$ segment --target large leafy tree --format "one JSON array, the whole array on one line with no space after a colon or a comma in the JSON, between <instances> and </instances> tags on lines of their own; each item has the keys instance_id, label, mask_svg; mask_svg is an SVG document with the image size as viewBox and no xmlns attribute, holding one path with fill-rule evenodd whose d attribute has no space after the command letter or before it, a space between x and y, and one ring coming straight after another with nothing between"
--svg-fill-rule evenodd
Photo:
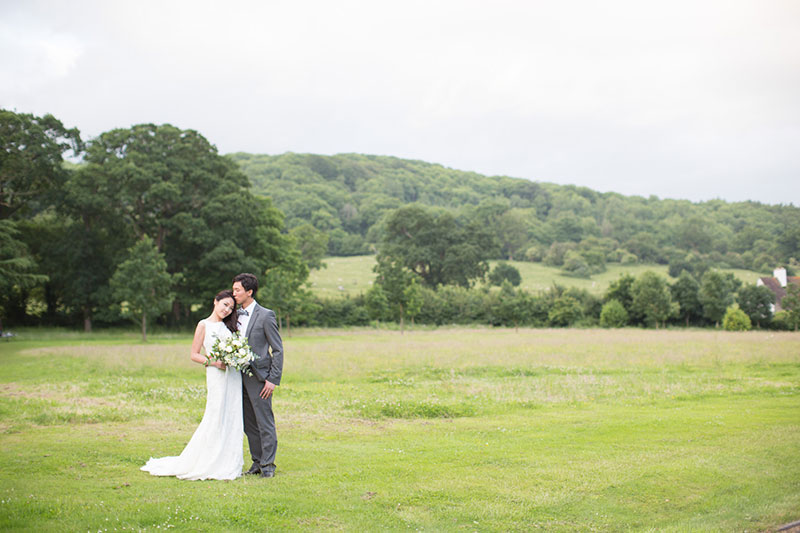
<instances>
[{"instance_id":1,"label":"large leafy tree","mask_svg":"<svg viewBox=\"0 0 800 533\"><path fill-rule=\"evenodd\" d=\"M733 302L735 293L737 286L737 280L731 275L724 274L715 270L709 270L703 275L700 286L698 297L703 309L703 316L718 326L724 315L727 309Z\"/></svg>"},{"instance_id":2,"label":"large leafy tree","mask_svg":"<svg viewBox=\"0 0 800 533\"><path fill-rule=\"evenodd\" d=\"M702 318L702 306L699 299L699 293L700 285L690 273L685 270L682 270L678 279L670 288L673 300L679 304L678 318L682 319L688 328L690 322Z\"/></svg>"},{"instance_id":3,"label":"large leafy tree","mask_svg":"<svg viewBox=\"0 0 800 533\"><path fill-rule=\"evenodd\" d=\"M381 254L398 261L421 278L426 286L434 288L440 285L454 284L468 288L474 281L483 279L488 269L487 259L492 256L494 248L492 237L479 224L459 221L449 212L429 209L416 205L411 205L396 210L388 217L380 250Z\"/></svg>"},{"instance_id":4,"label":"large leafy tree","mask_svg":"<svg viewBox=\"0 0 800 533\"><path fill-rule=\"evenodd\" d=\"M657 327L671 317L677 314L679 305L673 301L667 282L664 278L653 272L647 271L637 278L631 287L632 303L632 308L644 318L646 323Z\"/></svg>"},{"instance_id":5,"label":"large leafy tree","mask_svg":"<svg viewBox=\"0 0 800 533\"><path fill-rule=\"evenodd\" d=\"M737 293L736 300L741 310L749 317L750 321L759 327L763 324L767 324L772 318L772 305L776 302L775 294L768 288L764 286L748 285L744 285Z\"/></svg>"},{"instance_id":6,"label":"large leafy tree","mask_svg":"<svg viewBox=\"0 0 800 533\"><path fill-rule=\"evenodd\" d=\"M0 220L0 332L3 328L2 320L8 309L12 294L16 291L23 291L47 280L46 276L37 273L36 264L30 254L26 245L17 238L19 233L14 223L9 220Z\"/></svg>"},{"instance_id":7,"label":"large leafy tree","mask_svg":"<svg viewBox=\"0 0 800 533\"><path fill-rule=\"evenodd\" d=\"M27 209L35 207L45 207L50 204L67 178L68 172L63 165L63 153L70 151L76 154L80 152L82 147L79 131L75 129L68 129L57 119L50 114L39 117L29 114L21 114L0 108L0 219L6 219Z\"/></svg>"},{"instance_id":8,"label":"large leafy tree","mask_svg":"<svg viewBox=\"0 0 800 533\"><path fill-rule=\"evenodd\" d=\"M624 273L618 279L611 282L604 295L604 302L615 300L622 304L623 308L627 311L630 323L637 323L641 321L641 317L633 307L633 295L631 290L636 278L630 274Z\"/></svg>"},{"instance_id":9,"label":"large leafy tree","mask_svg":"<svg viewBox=\"0 0 800 533\"><path fill-rule=\"evenodd\" d=\"M309 269L319 269L326 266L321 260L326 254L328 248L329 236L328 234L316 228L308 222L292 229L290 233L297 243L303 260L307 264Z\"/></svg>"},{"instance_id":10,"label":"large leafy tree","mask_svg":"<svg viewBox=\"0 0 800 533\"><path fill-rule=\"evenodd\" d=\"M196 131L179 129L170 125L141 124L127 129L118 129L102 134L89 145L80 187L94 192L105 204L119 225L129 227L135 238L149 236L158 250L164 253L169 273L182 273L181 281L176 285L172 312L176 320L187 317L193 304L205 302L209 295L229 285L231 277L239 272L263 273L274 266L295 272L299 255L291 252L294 242L282 233L282 214L272 207L269 199L256 197L249 190L249 182L233 161L218 154L216 148Z\"/></svg>"},{"instance_id":11,"label":"large leafy tree","mask_svg":"<svg viewBox=\"0 0 800 533\"><path fill-rule=\"evenodd\" d=\"M55 203L69 174L63 163L63 154L70 151L76 155L83 149L78 129L68 129L57 119L51 115L37 116L0 109L0 308L7 310L13 306L16 310L14 314L24 318L27 291L33 287L47 282L48 278L37 263L36 255L20 230L28 219Z\"/></svg>"}]
</instances>

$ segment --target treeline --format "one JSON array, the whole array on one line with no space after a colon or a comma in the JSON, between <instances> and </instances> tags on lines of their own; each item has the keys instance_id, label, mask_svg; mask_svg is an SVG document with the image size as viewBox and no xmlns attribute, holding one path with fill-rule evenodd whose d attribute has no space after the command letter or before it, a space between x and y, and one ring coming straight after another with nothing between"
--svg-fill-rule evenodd
<instances>
[{"instance_id":1,"label":"treeline","mask_svg":"<svg viewBox=\"0 0 800 533\"><path fill-rule=\"evenodd\" d=\"M255 272L264 279L281 279L271 284L276 290L299 287L307 277L308 270L293 239L284 231L283 216L268 199L252 193L249 180L230 159L224 157L198 132L162 125L145 124L106 132L85 143L76 129L65 128L58 119L0 110L0 318L7 324L83 325L87 331L95 324L119 324L131 317L141 324L144 336L149 319L168 325L187 325L208 313L215 293L230 286L232 277L238 272ZM63 155L83 158L81 164L64 164Z\"/></svg>"},{"instance_id":2,"label":"treeline","mask_svg":"<svg viewBox=\"0 0 800 533\"><path fill-rule=\"evenodd\" d=\"M715 325L726 322L726 314L757 327L798 327L793 294L782 300L786 313L772 318L766 290L739 286L733 278L718 275L717 267L749 267L768 272L778 263L795 272L800 238L800 208L719 201L702 203L636 198L502 177L493 178L395 158L352 155L328 157L291 154L274 157L240 154L224 157L200 133L167 125L144 124L109 131L87 141L53 117L0 111L0 325L58 325L91 327L122 324L134 318L144 334L153 321L168 327L186 327L208 313L213 296L239 272L255 272L263 283L257 299L277 312L281 323L315 326L363 325L374 321L541 326ZM572 276L588 276L605 268L607 262L669 263L674 285L653 274L621 278L603 298L560 286L536 295L517 289L520 274L504 263L489 272L489 259L522 258L560 266ZM378 254L374 284L364 295L348 300L320 300L306 287L309 269L320 268L325 253L344 255L368 251ZM486 277L500 288L475 289ZM80 163L64 163L67 155Z\"/></svg>"},{"instance_id":3,"label":"treeline","mask_svg":"<svg viewBox=\"0 0 800 533\"><path fill-rule=\"evenodd\" d=\"M253 190L269 195L286 216L286 228L303 232L309 245L320 246L320 233L328 255L355 255L377 251L383 236L383 222L391 211L410 204L445 209L458 219L470 219L490 232L495 245L491 258L537 261L564 268L564 272L582 278L603 270L607 262L669 264L674 276L687 269L699 277L709 268L742 268L769 274L776 265L791 264L800 257L800 208L790 205L766 205L755 202L730 203L719 200L696 203L687 201L623 196L616 193L599 193L584 187L564 186L507 177L489 177L422 162L389 157L348 154L329 156L290 153L274 156L239 153L229 155L251 179Z\"/></svg>"},{"instance_id":4,"label":"treeline","mask_svg":"<svg viewBox=\"0 0 800 533\"><path fill-rule=\"evenodd\" d=\"M500 290L488 288L471 289L454 285L440 286L437 290L410 282L392 287L392 281L385 278L359 297L330 300L309 299L294 317L295 324L324 327L363 326L380 322L397 323L403 329L410 323L430 325L469 324L514 327L665 327L670 326L723 327L727 330L743 331L755 328L783 330L796 330L800 324L800 290L797 286L783 301L786 309L773 315L774 294L764 286L744 285L731 275L709 270L698 282L686 271L673 283L652 272L646 272L638 277L624 275L610 285L604 295L596 296L585 290L555 285L547 290L535 293L516 288L507 280L502 280Z\"/></svg>"}]
</instances>

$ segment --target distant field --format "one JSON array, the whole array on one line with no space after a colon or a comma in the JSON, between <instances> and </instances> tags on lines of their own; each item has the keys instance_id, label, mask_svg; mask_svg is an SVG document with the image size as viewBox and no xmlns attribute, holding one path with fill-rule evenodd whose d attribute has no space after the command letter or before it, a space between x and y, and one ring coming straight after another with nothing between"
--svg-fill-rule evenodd
<instances>
[{"instance_id":1,"label":"distant field","mask_svg":"<svg viewBox=\"0 0 800 533\"><path fill-rule=\"evenodd\" d=\"M596 295L602 294L611 283L625 273L637 276L648 270L656 272L670 279L665 265L627 265L609 264L606 272L594 276L590 279L574 278L562 275L559 268L549 267L541 263L511 261L510 263L518 269L522 277L521 287L529 291L534 292L546 289L555 283L562 286L585 289ZM375 263L375 255L350 257L331 257L324 260L328 267L323 269L311 272L310 279L312 289L316 294L326 297L355 296L368 290L376 276L372 270ZM728 269L745 283L754 283L762 274L746 270ZM492 267L498 261L491 261Z\"/></svg>"},{"instance_id":2,"label":"distant field","mask_svg":"<svg viewBox=\"0 0 800 533\"><path fill-rule=\"evenodd\" d=\"M404 333L361 327L349 330L298 330L286 340L286 368L274 400L279 439L276 478L194 482L152 477L138 469L149 457L179 454L201 419L205 404L205 371L187 358L192 335L155 335L144 345L131 334L69 334L22 330L16 339L0 342L0 531L451 531L455 532L562 531L771 531L800 517L800 334L791 332L729 332L704 330L608 330L464 328L415 329Z\"/></svg>"}]
</instances>

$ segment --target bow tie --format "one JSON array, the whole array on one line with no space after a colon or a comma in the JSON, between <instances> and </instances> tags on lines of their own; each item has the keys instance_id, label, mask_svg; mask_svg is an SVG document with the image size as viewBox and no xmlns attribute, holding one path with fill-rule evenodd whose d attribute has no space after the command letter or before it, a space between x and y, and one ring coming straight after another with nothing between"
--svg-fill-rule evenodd
<instances>
[{"instance_id":1,"label":"bow tie","mask_svg":"<svg viewBox=\"0 0 800 533\"><path fill-rule=\"evenodd\" d=\"M249 316L249 312L245 309L241 308L238 311L238 315L241 316Z\"/></svg>"}]
</instances>

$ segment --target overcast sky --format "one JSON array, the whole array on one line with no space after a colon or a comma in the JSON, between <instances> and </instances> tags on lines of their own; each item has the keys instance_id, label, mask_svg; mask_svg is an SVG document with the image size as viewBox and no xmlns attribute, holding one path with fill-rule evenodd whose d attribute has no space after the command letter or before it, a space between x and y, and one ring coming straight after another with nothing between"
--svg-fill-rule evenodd
<instances>
[{"instance_id":1,"label":"overcast sky","mask_svg":"<svg viewBox=\"0 0 800 533\"><path fill-rule=\"evenodd\" d=\"M0 0L0 107L28 113L53 114L88 139L110 129L151 122L198 130L223 153L238 152L277 154L289 151L328 154L352 152L418 159L460 169L660 198L747 200L800 205L800 0L545 1L381 0L210 2L194 0L80 1Z\"/></svg>"}]
</instances>

